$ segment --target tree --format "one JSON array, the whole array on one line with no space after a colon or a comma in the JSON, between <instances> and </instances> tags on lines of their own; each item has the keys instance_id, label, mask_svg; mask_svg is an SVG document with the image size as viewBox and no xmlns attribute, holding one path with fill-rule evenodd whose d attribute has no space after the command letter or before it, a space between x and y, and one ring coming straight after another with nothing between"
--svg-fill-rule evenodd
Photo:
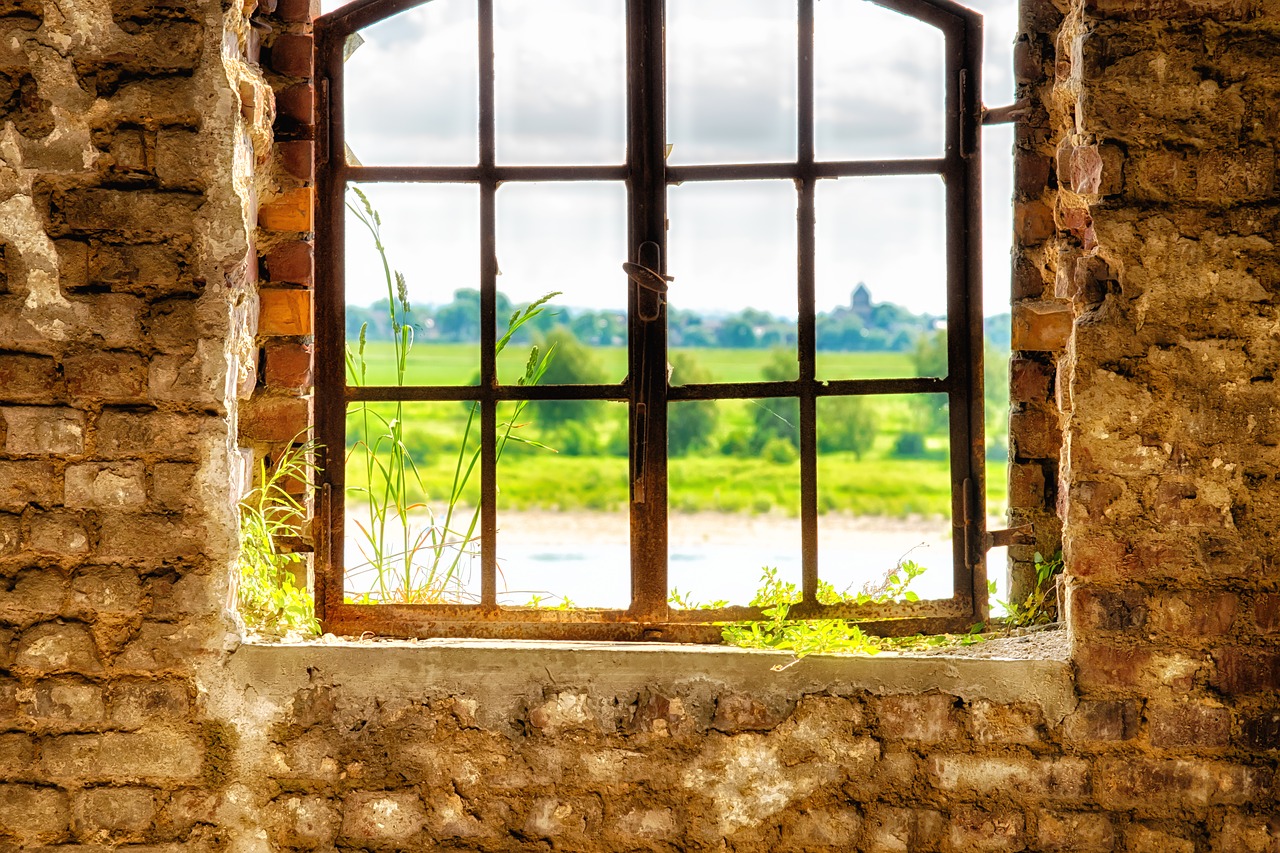
<instances>
[{"instance_id":1,"label":"tree","mask_svg":"<svg viewBox=\"0 0 1280 853\"><path fill-rule=\"evenodd\" d=\"M945 328L920 335L917 339L912 354L912 360L918 377L946 377L948 373L948 344ZM941 395L916 395L911 399L918 418L918 431L924 434L946 433L949 429L948 409L945 398Z\"/></svg>"},{"instance_id":2,"label":"tree","mask_svg":"<svg viewBox=\"0 0 1280 853\"><path fill-rule=\"evenodd\" d=\"M670 456L682 456L695 449L706 446L718 422L719 411L714 401L686 401L674 403L669 407L668 422L668 445ZM670 352L671 378L673 384L688 384L712 382L712 375L691 354L680 352Z\"/></svg>"},{"instance_id":3,"label":"tree","mask_svg":"<svg viewBox=\"0 0 1280 853\"><path fill-rule=\"evenodd\" d=\"M542 351L552 353L548 367L540 382L542 386L555 385L594 384L605 381L604 372L595 354L587 347L583 345L568 327L562 325L554 328L545 335L540 345ZM600 409L600 401L563 400L537 403L534 412L535 419L541 425L553 429L562 424L575 421L589 421Z\"/></svg>"},{"instance_id":4,"label":"tree","mask_svg":"<svg viewBox=\"0 0 1280 853\"><path fill-rule=\"evenodd\" d=\"M799 448L799 401L794 398L777 398L755 401L754 417L755 429L751 444L752 450L758 453L771 439L779 438L789 442L794 448ZM794 352L780 348L773 351L762 372L764 380L773 381L793 380L797 377L798 365Z\"/></svg>"},{"instance_id":5,"label":"tree","mask_svg":"<svg viewBox=\"0 0 1280 853\"><path fill-rule=\"evenodd\" d=\"M821 420L817 437L818 450L824 452L852 452L859 460L872 447L877 433L876 415L871 402L862 397L852 396L820 399L818 405Z\"/></svg>"}]
</instances>

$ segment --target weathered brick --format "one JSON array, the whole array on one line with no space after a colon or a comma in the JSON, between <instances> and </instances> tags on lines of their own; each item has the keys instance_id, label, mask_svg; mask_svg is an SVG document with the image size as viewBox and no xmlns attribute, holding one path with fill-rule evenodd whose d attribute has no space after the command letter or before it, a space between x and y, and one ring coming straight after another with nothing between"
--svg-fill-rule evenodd
<instances>
[{"instance_id":1,"label":"weathered brick","mask_svg":"<svg viewBox=\"0 0 1280 853\"><path fill-rule=\"evenodd\" d=\"M1274 776L1274 769L1222 762L1184 759L1162 760L1138 757L1105 758L1098 763L1094 783L1094 792L1099 803L1109 809L1159 805L1174 807L1198 807L1249 803L1269 789Z\"/></svg>"},{"instance_id":2,"label":"weathered brick","mask_svg":"<svg viewBox=\"0 0 1280 853\"><path fill-rule=\"evenodd\" d=\"M1015 204L1014 210L1014 229L1018 244L1025 246L1045 241L1055 234L1054 214L1051 207L1042 201L1036 200Z\"/></svg>"},{"instance_id":3,"label":"weathered brick","mask_svg":"<svg viewBox=\"0 0 1280 853\"><path fill-rule=\"evenodd\" d=\"M1012 321L1012 349L1016 351L1056 351L1064 348L1072 332L1073 318L1070 306L1064 303L1043 301L1037 302L1024 301L1015 304Z\"/></svg>"},{"instance_id":4,"label":"weathered brick","mask_svg":"<svg viewBox=\"0 0 1280 853\"><path fill-rule=\"evenodd\" d=\"M1280 652L1269 650L1254 650L1237 647L1232 647L1215 651L1213 655L1216 665L1213 683L1216 688L1227 694L1247 694L1280 690Z\"/></svg>"},{"instance_id":5,"label":"weathered brick","mask_svg":"<svg viewBox=\"0 0 1280 853\"><path fill-rule=\"evenodd\" d=\"M1258 595L1254 607L1255 622L1258 631L1265 634L1272 634L1280 632L1280 594L1269 593Z\"/></svg>"},{"instance_id":6,"label":"weathered brick","mask_svg":"<svg viewBox=\"0 0 1280 853\"><path fill-rule=\"evenodd\" d=\"M1037 403L1047 402L1050 398L1051 381L1054 374L1054 367L1033 359L1019 357L1010 360L1010 398L1012 402Z\"/></svg>"},{"instance_id":7,"label":"weathered brick","mask_svg":"<svg viewBox=\"0 0 1280 853\"><path fill-rule=\"evenodd\" d=\"M1157 597L1152 601L1150 624L1153 629L1171 634L1181 639L1218 637L1229 632L1239 610L1239 597L1233 593L1218 593L1206 591L1191 591L1184 593L1170 594Z\"/></svg>"},{"instance_id":8,"label":"weathered brick","mask_svg":"<svg viewBox=\"0 0 1280 853\"><path fill-rule=\"evenodd\" d=\"M51 463L38 461L0 461L0 509L21 510L31 503L47 506L58 504L62 498L62 480Z\"/></svg>"},{"instance_id":9,"label":"weathered brick","mask_svg":"<svg viewBox=\"0 0 1280 853\"><path fill-rule=\"evenodd\" d=\"M984 700L975 700L970 704L969 727L975 741L986 744L1001 743L1031 744L1041 742L1043 738L1043 719L1039 708L1033 705L1004 705Z\"/></svg>"},{"instance_id":10,"label":"weathered brick","mask_svg":"<svg viewBox=\"0 0 1280 853\"><path fill-rule=\"evenodd\" d=\"M158 455L167 460L188 459L197 455L204 437L212 438L219 424L216 418L207 416L116 410L104 410L97 422L96 451L98 456L108 458L131 457Z\"/></svg>"},{"instance_id":11,"label":"weathered brick","mask_svg":"<svg viewBox=\"0 0 1280 853\"><path fill-rule=\"evenodd\" d=\"M199 195L179 192L150 192L143 190L121 190L90 188L79 188L54 194L51 206L55 227L60 225L65 229L54 232L60 234L127 234L133 240L187 234L203 201Z\"/></svg>"},{"instance_id":12,"label":"weathered brick","mask_svg":"<svg viewBox=\"0 0 1280 853\"><path fill-rule=\"evenodd\" d=\"M201 556L206 548L205 538L206 526L199 516L190 515L176 517L167 515L139 513L133 514L111 514L102 519L97 553L103 560L126 559L147 559L155 561Z\"/></svg>"},{"instance_id":13,"label":"weathered brick","mask_svg":"<svg viewBox=\"0 0 1280 853\"><path fill-rule=\"evenodd\" d=\"M21 519L20 515L0 514L0 557L6 557L16 555L20 547L21 537Z\"/></svg>"},{"instance_id":14,"label":"weathered brick","mask_svg":"<svg viewBox=\"0 0 1280 853\"><path fill-rule=\"evenodd\" d=\"M73 557L89 553L91 545L89 535L84 526L81 516L73 512L59 511L50 511L31 515L29 521L28 547L33 552L47 555Z\"/></svg>"},{"instance_id":15,"label":"weathered brick","mask_svg":"<svg viewBox=\"0 0 1280 853\"><path fill-rule=\"evenodd\" d=\"M89 567L80 571L72 581L72 603L76 608L95 614L112 614L125 615L137 612L141 602L141 584L135 570L123 567Z\"/></svg>"},{"instance_id":16,"label":"weathered brick","mask_svg":"<svg viewBox=\"0 0 1280 853\"><path fill-rule=\"evenodd\" d=\"M4 420L6 428L5 450L11 454L24 455L81 455L84 451L85 416L83 412L64 407L0 407L0 417Z\"/></svg>"},{"instance_id":17,"label":"weathered brick","mask_svg":"<svg viewBox=\"0 0 1280 853\"><path fill-rule=\"evenodd\" d=\"M991 755L974 756L964 755L934 755L928 762L932 784L945 792L971 791L983 796L1003 791L1016 791L1025 795L1037 795L1052 799L1077 799L1087 792L1089 784L1088 762L1075 758L1047 759L1020 758Z\"/></svg>"},{"instance_id":18,"label":"weathered brick","mask_svg":"<svg viewBox=\"0 0 1280 853\"><path fill-rule=\"evenodd\" d=\"M31 703L25 708L27 715L48 723L60 723L82 726L94 725L104 719L104 706L103 691L99 685L72 678L58 678L39 681L32 693Z\"/></svg>"},{"instance_id":19,"label":"weathered brick","mask_svg":"<svg viewBox=\"0 0 1280 853\"><path fill-rule=\"evenodd\" d=\"M66 793L55 788L12 785L0 785L0 825L6 833L26 844L62 840L69 830L70 814Z\"/></svg>"},{"instance_id":20,"label":"weathered brick","mask_svg":"<svg viewBox=\"0 0 1280 853\"><path fill-rule=\"evenodd\" d=\"M55 403L62 392L62 382L57 370L57 363L53 358L7 353L0 353L0 401L10 403Z\"/></svg>"},{"instance_id":21,"label":"weathered brick","mask_svg":"<svg viewBox=\"0 0 1280 853\"><path fill-rule=\"evenodd\" d=\"M189 271L186 253L181 246L172 241L156 243L143 243L131 245L94 244L88 257L87 278L92 285L109 285L113 291L151 295L156 294L189 293L195 290L193 274ZM109 298L117 300L134 300L129 303L120 302L121 309L127 304L141 314L141 306L134 297L117 295ZM108 297L98 296L99 301Z\"/></svg>"},{"instance_id":22,"label":"weathered brick","mask_svg":"<svg viewBox=\"0 0 1280 853\"><path fill-rule=\"evenodd\" d=\"M1010 417L1009 431L1015 457L1021 459L1057 459L1061 443L1061 433L1055 416L1042 409L1014 411Z\"/></svg>"},{"instance_id":23,"label":"weathered brick","mask_svg":"<svg viewBox=\"0 0 1280 853\"><path fill-rule=\"evenodd\" d=\"M1146 625L1148 616L1147 597L1141 590L1110 590L1090 585L1078 584L1072 587L1071 610L1072 625L1079 630L1091 633L1101 631L1129 631L1140 629Z\"/></svg>"},{"instance_id":24,"label":"weathered brick","mask_svg":"<svg viewBox=\"0 0 1280 853\"><path fill-rule=\"evenodd\" d=\"M313 182L315 178L315 150L314 143L310 141L285 141L276 143L274 154L286 172L294 177L307 182Z\"/></svg>"},{"instance_id":25,"label":"weathered brick","mask_svg":"<svg viewBox=\"0 0 1280 853\"><path fill-rule=\"evenodd\" d=\"M24 733L0 734L0 780L13 781L33 781L33 772L36 761L35 743L31 735Z\"/></svg>"},{"instance_id":26,"label":"weathered brick","mask_svg":"<svg viewBox=\"0 0 1280 853\"><path fill-rule=\"evenodd\" d=\"M294 23L309 23L315 18L319 16L321 7L317 0L280 0L276 12L282 21Z\"/></svg>"},{"instance_id":27,"label":"weathered brick","mask_svg":"<svg viewBox=\"0 0 1280 853\"><path fill-rule=\"evenodd\" d=\"M205 175L207 171L204 152L199 133L182 129L166 128L157 132L155 148L155 173L161 187L165 189L185 189L194 190L203 189L206 183Z\"/></svg>"},{"instance_id":28,"label":"weathered brick","mask_svg":"<svg viewBox=\"0 0 1280 853\"><path fill-rule=\"evenodd\" d=\"M1226 707L1199 703L1156 704L1151 702L1148 706L1149 737L1152 745L1160 748L1179 749L1202 747L1212 748L1228 746L1231 728L1231 713Z\"/></svg>"},{"instance_id":29,"label":"weathered brick","mask_svg":"<svg viewBox=\"0 0 1280 853\"><path fill-rule=\"evenodd\" d=\"M1014 464L1009 466L1009 499L1012 505L1022 507L1036 507L1043 506L1045 494L1045 479L1043 466L1037 464Z\"/></svg>"},{"instance_id":30,"label":"weathered brick","mask_svg":"<svg viewBox=\"0 0 1280 853\"><path fill-rule=\"evenodd\" d=\"M311 125L314 120L314 102L315 98L314 87L308 83L299 83L288 87L276 93L276 104L278 116L300 125Z\"/></svg>"},{"instance_id":31,"label":"weathered brick","mask_svg":"<svg viewBox=\"0 0 1280 853\"><path fill-rule=\"evenodd\" d=\"M789 709L784 706L773 706L750 695L739 693L727 693L717 698L715 715L712 721L712 727L722 732L731 733L746 731L767 731L777 726L788 715Z\"/></svg>"},{"instance_id":32,"label":"weathered brick","mask_svg":"<svg viewBox=\"0 0 1280 853\"><path fill-rule=\"evenodd\" d=\"M1141 703L1137 700L1082 700L1065 720L1065 734L1069 740L1078 742L1115 741L1130 740L1137 736L1139 729Z\"/></svg>"},{"instance_id":33,"label":"weathered brick","mask_svg":"<svg viewBox=\"0 0 1280 853\"><path fill-rule=\"evenodd\" d=\"M183 354L158 355L152 359L148 374L148 387L151 398L158 401L195 403L213 406L221 402L226 386L226 375L227 365L224 355L203 341L198 343L193 353Z\"/></svg>"},{"instance_id":34,"label":"weathered brick","mask_svg":"<svg viewBox=\"0 0 1280 853\"><path fill-rule=\"evenodd\" d=\"M877 702L880 734L883 738L893 740L911 740L933 743L945 741L959 734L960 726L955 717L955 697L944 694L932 694L916 695L901 694L882 697Z\"/></svg>"},{"instance_id":35,"label":"weathered brick","mask_svg":"<svg viewBox=\"0 0 1280 853\"><path fill-rule=\"evenodd\" d=\"M42 766L51 779L87 782L105 782L119 780L189 781L199 778L203 768L204 746L198 738L178 731L152 729L146 732L134 733L109 732L104 734L64 735L48 739L43 746Z\"/></svg>"},{"instance_id":36,"label":"weathered brick","mask_svg":"<svg viewBox=\"0 0 1280 853\"><path fill-rule=\"evenodd\" d=\"M60 571L33 569L19 574L14 581L12 591L0 593L0 612L11 614L37 614L45 617L62 614L67 601L68 590L65 577ZM28 621L19 615L14 620L20 622Z\"/></svg>"},{"instance_id":37,"label":"weathered brick","mask_svg":"<svg viewBox=\"0 0 1280 853\"><path fill-rule=\"evenodd\" d=\"M331 846L334 842L341 822L341 816L334 803L325 797L312 795L289 795L278 798L271 803L269 825L278 843L288 846L313 849Z\"/></svg>"},{"instance_id":38,"label":"weathered brick","mask_svg":"<svg viewBox=\"0 0 1280 853\"><path fill-rule=\"evenodd\" d=\"M1195 853L1197 844L1191 839L1169 832L1167 827L1162 826L1158 827L1141 824L1132 824L1125 830L1125 853Z\"/></svg>"},{"instance_id":39,"label":"weathered brick","mask_svg":"<svg viewBox=\"0 0 1280 853\"><path fill-rule=\"evenodd\" d=\"M309 36L281 33L271 45L271 68L284 75L294 77L311 77L313 46L312 40Z\"/></svg>"},{"instance_id":40,"label":"weathered brick","mask_svg":"<svg viewBox=\"0 0 1280 853\"><path fill-rule=\"evenodd\" d=\"M1021 812L1006 808L985 809L977 806L959 806L952 809L949 839L952 849L970 851L1015 851L1025 849L1025 818Z\"/></svg>"},{"instance_id":41,"label":"weathered brick","mask_svg":"<svg viewBox=\"0 0 1280 853\"><path fill-rule=\"evenodd\" d=\"M263 288L259 294L260 302L259 333L265 336L301 336L310 335L312 331L312 298L310 290L270 288Z\"/></svg>"},{"instance_id":42,"label":"weathered brick","mask_svg":"<svg viewBox=\"0 0 1280 853\"><path fill-rule=\"evenodd\" d=\"M351 793L344 799L341 837L351 842L390 846L409 841L421 832L426 823L426 814L421 801L413 790L406 791L362 792Z\"/></svg>"},{"instance_id":43,"label":"weathered brick","mask_svg":"<svg viewBox=\"0 0 1280 853\"><path fill-rule=\"evenodd\" d=\"M129 787L100 787L85 790L77 795L72 804L72 812L78 838L85 840L101 841L126 839L143 840L152 826L157 812L155 792L149 788Z\"/></svg>"},{"instance_id":44,"label":"weathered brick","mask_svg":"<svg viewBox=\"0 0 1280 853\"><path fill-rule=\"evenodd\" d=\"M1109 853L1115 849L1116 831L1111 819L1103 814L1084 812L1041 812L1038 818L1037 849L1046 853Z\"/></svg>"},{"instance_id":45,"label":"weathered brick","mask_svg":"<svg viewBox=\"0 0 1280 853\"><path fill-rule=\"evenodd\" d=\"M1280 849L1280 814L1273 813L1269 814L1249 815L1234 813L1228 814L1224 817L1221 828L1213 833L1211 840L1211 853L1277 853Z\"/></svg>"},{"instance_id":46,"label":"weathered brick","mask_svg":"<svg viewBox=\"0 0 1280 853\"><path fill-rule=\"evenodd\" d=\"M145 470L140 462L119 462L115 463L81 463L67 466L65 474L66 482L66 506L76 508L126 509L140 507L146 500Z\"/></svg>"},{"instance_id":47,"label":"weathered brick","mask_svg":"<svg viewBox=\"0 0 1280 853\"><path fill-rule=\"evenodd\" d=\"M112 403L136 402L146 398L147 370L144 360L138 354L101 351L66 358L63 363L68 393L74 399L88 399Z\"/></svg>"},{"instance_id":48,"label":"weathered brick","mask_svg":"<svg viewBox=\"0 0 1280 853\"><path fill-rule=\"evenodd\" d=\"M152 498L164 509L180 510L192 507L197 496L194 492L196 482L197 466L189 463L157 463L152 470Z\"/></svg>"},{"instance_id":49,"label":"weathered brick","mask_svg":"<svg viewBox=\"0 0 1280 853\"><path fill-rule=\"evenodd\" d=\"M1248 749L1255 751L1280 750L1280 705L1265 705L1257 708L1248 709L1240 713L1238 742Z\"/></svg>"},{"instance_id":50,"label":"weathered brick","mask_svg":"<svg viewBox=\"0 0 1280 853\"><path fill-rule=\"evenodd\" d=\"M84 625L72 623L47 622L33 626L22 633L15 660L15 667L46 672L66 672L93 673L102 670L99 655L91 634Z\"/></svg>"},{"instance_id":51,"label":"weathered brick","mask_svg":"<svg viewBox=\"0 0 1280 853\"><path fill-rule=\"evenodd\" d=\"M110 691L110 719L112 724L131 729L184 719L191 710L187 684L177 679L157 680L147 679L139 681L123 680L112 683Z\"/></svg>"}]
</instances>

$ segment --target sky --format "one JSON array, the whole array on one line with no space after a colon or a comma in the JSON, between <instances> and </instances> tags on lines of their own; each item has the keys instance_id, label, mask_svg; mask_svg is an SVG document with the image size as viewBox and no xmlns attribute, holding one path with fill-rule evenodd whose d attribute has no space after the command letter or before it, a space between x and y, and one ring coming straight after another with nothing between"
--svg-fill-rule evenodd
<instances>
[{"instance_id":1,"label":"sky","mask_svg":"<svg viewBox=\"0 0 1280 853\"><path fill-rule=\"evenodd\" d=\"M499 164L619 164L625 159L624 0L495 0L495 105ZM796 150L796 29L794 0L667 0L668 162L677 164L787 161ZM435 0L362 31L363 42L347 61L346 123L353 156L364 165L465 165L477 162L477 47L475 0ZM937 29L862 0L818 0L815 9L815 146L819 161L941 156L943 42ZM789 181L688 183L668 189L670 304L715 313L754 307L784 316L796 315L796 191ZM822 180L817 189L816 305L821 312L845 304L857 283L866 282L874 301L893 301L918 312L945 314L943 185L937 176ZM559 289L566 307L626 309L625 189L621 183L505 184L497 194L498 288L519 303ZM412 302L443 303L459 287L479 287L479 194L476 186L365 184L364 189L383 216L383 238L394 266L406 273ZM988 315L1008 311L1012 129L1004 126L984 130L984 309ZM1016 26L1016 0L974 0L968 4L985 15L984 102L997 107L1013 101L1011 55ZM387 294L370 240L353 221L348 227L348 302L364 305ZM325 12L343 4L326 0Z\"/></svg>"}]
</instances>

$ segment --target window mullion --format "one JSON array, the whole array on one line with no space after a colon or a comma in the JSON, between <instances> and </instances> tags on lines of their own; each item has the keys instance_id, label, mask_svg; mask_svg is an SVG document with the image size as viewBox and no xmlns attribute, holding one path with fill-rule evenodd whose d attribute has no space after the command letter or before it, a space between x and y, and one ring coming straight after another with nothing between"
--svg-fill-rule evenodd
<instances>
[{"instance_id":1,"label":"window mullion","mask_svg":"<svg viewBox=\"0 0 1280 853\"><path fill-rule=\"evenodd\" d=\"M631 469L630 496L632 616L645 623L667 620L667 508L666 317L657 295L629 282L629 333ZM664 0L629 0L627 7L629 221L628 260L665 273L666 236ZM660 311L640 310L658 305Z\"/></svg>"},{"instance_id":2,"label":"window mullion","mask_svg":"<svg viewBox=\"0 0 1280 853\"><path fill-rule=\"evenodd\" d=\"M479 124L481 203L480 229L481 237L480 358L481 376L480 425L480 468L481 502L480 506L481 606L496 607L497 582L496 505L497 494L496 407L496 280L498 271L496 253L496 182L494 178L496 136L494 110L493 0L478 0L479 42Z\"/></svg>"},{"instance_id":3,"label":"window mullion","mask_svg":"<svg viewBox=\"0 0 1280 853\"><path fill-rule=\"evenodd\" d=\"M813 0L798 0L797 143L798 189L797 243L798 326L797 336L800 395L799 403L801 556L803 602L810 605L817 604L818 570L818 506L815 375L816 369L815 230L816 226L814 160L814 69L813 65L814 21Z\"/></svg>"}]
</instances>

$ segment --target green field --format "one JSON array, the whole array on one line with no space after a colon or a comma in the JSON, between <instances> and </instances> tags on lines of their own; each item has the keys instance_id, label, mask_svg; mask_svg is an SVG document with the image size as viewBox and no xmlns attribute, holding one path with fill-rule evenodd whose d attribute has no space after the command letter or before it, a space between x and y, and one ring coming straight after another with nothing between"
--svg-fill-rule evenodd
<instances>
[{"instance_id":1,"label":"green field","mask_svg":"<svg viewBox=\"0 0 1280 853\"><path fill-rule=\"evenodd\" d=\"M503 508L619 509L627 503L626 408L620 403L589 403L582 419L554 428L546 427L556 403L537 402L524 407L510 434L544 444L546 448L509 441L498 467L499 502ZM819 455L819 506L821 511L885 516L946 515L950 512L950 483L944 430L921 428L917 404L905 397L866 397L874 425L874 440L860 458L851 452L824 452ZM762 419L787 423L779 401L716 401L716 426L697 450L670 460L670 504L674 511L712 510L796 515L799 505L799 464L774 444L764 454L744 447ZM422 486L411 480L410 498L439 506L451 489L467 422L467 403L404 403L404 444L417 467ZM475 379L478 361L477 344L417 344L409 355L407 384L468 384ZM819 355L819 378L880 378L911 375L911 358L902 353L832 353ZM767 350L692 349L687 351L716 382L760 381L771 355ZM371 341L366 348L367 373L363 384L395 384L392 344ZM988 465L988 512L1003 512L1005 501L1005 462L992 460ZM626 372L626 354L623 348L592 348L609 381L622 381ZM512 345L499 359L499 375L510 382L522 372L529 348ZM359 407L351 407L348 421L349 449L365 431ZM912 431L923 432L923 446L907 456L900 452L900 435ZM348 486L361 487L368 480L356 453L347 467ZM836 427L826 401L820 401L818 435ZM388 419L394 416L395 404L375 404L369 411ZM467 503L476 501L478 469L463 497ZM500 408L499 421L510 420L513 404ZM467 442L472 449L478 440L474 424Z\"/></svg>"}]
</instances>

